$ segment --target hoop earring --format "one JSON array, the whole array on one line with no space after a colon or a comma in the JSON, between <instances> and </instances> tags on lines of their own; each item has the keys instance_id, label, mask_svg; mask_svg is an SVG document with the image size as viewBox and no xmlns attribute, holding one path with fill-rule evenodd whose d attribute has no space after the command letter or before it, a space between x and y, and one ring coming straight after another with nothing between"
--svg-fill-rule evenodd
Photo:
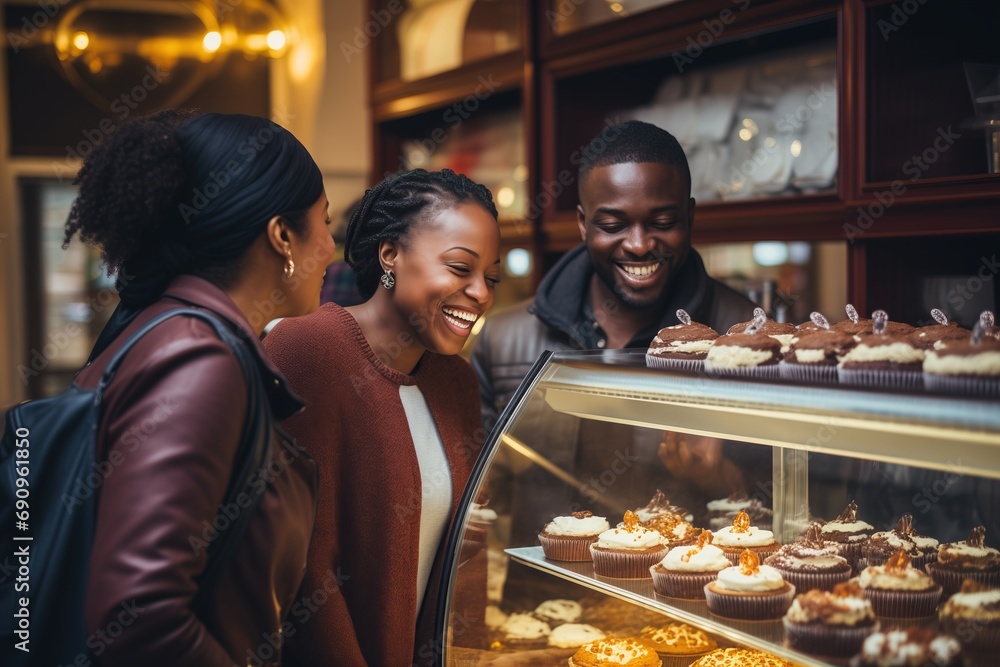
<instances>
[{"instance_id":1,"label":"hoop earring","mask_svg":"<svg viewBox=\"0 0 1000 667\"><path fill-rule=\"evenodd\" d=\"M290 255L289 256L284 268L284 278L289 279L294 275L295 267L294 263Z\"/></svg>"},{"instance_id":2,"label":"hoop earring","mask_svg":"<svg viewBox=\"0 0 1000 667\"><path fill-rule=\"evenodd\" d=\"M381 275L380 281L382 285L385 289L390 290L394 287L396 281L392 270L387 268L382 276Z\"/></svg>"}]
</instances>

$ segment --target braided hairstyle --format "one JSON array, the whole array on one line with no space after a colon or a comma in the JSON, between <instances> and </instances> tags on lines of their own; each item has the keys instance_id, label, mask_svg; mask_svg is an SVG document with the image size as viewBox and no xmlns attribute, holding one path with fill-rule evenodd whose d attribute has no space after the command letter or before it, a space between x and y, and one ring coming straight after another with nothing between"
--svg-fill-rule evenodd
<instances>
[{"instance_id":1,"label":"braided hairstyle","mask_svg":"<svg viewBox=\"0 0 1000 667\"><path fill-rule=\"evenodd\" d=\"M478 204L496 219L498 215L490 190L465 176L448 169L433 172L422 169L400 171L388 177L367 191L349 220L344 247L345 258L356 274L356 281L361 296L367 301L375 292L383 272L379 260L379 247L382 239L403 245L424 213L433 213L443 208L469 202Z\"/></svg>"}]
</instances>

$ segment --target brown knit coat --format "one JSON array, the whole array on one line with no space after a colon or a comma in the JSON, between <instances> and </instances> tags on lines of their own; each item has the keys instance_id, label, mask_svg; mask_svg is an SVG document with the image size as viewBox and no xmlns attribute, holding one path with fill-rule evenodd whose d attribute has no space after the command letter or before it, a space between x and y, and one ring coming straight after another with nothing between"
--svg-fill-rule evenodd
<instances>
[{"instance_id":1,"label":"brown knit coat","mask_svg":"<svg viewBox=\"0 0 1000 667\"><path fill-rule=\"evenodd\" d=\"M416 589L422 485L417 458L399 394L400 385L417 385L425 398L440 435L450 467L453 496L452 522L472 467L482 445L477 384L471 367L461 358L425 352L412 376L388 368L374 353L352 315L336 304L327 304L312 315L283 321L264 339L265 350L308 407L283 424L318 463L320 483L317 515L301 597L312 603L310 616L302 614L285 635L289 665L404 665L429 663L440 649L432 635L443 558L444 538L435 559L422 609L417 610Z\"/></svg>"}]
</instances>

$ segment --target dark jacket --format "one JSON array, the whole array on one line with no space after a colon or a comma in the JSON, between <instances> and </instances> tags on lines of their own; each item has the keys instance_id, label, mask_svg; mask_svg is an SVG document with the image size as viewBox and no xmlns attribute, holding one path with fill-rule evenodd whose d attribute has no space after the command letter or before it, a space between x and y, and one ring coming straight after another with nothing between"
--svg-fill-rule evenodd
<instances>
[{"instance_id":1,"label":"dark jacket","mask_svg":"<svg viewBox=\"0 0 1000 667\"><path fill-rule=\"evenodd\" d=\"M484 423L489 430L537 358L544 351L595 349L602 347L603 335L589 308L589 287L594 270L584 243L564 255L543 280L534 299L520 304L487 319L476 343L471 360L479 380ZM708 275L698 251L691 249L688 259L673 280L674 286L664 309L661 321L653 328L638 333L626 347L646 349L659 329L679 323L675 312L682 308L688 312L693 321L703 323L723 334L735 323L751 320L754 305L749 299Z\"/></svg>"},{"instance_id":2,"label":"dark jacket","mask_svg":"<svg viewBox=\"0 0 1000 667\"><path fill-rule=\"evenodd\" d=\"M99 665L185 666L279 665L283 620L297 605L315 513L316 463L285 436L272 438L274 461L260 481L267 483L254 518L235 555L216 582L201 618L190 607L207 561L205 547L213 540L213 525L224 526L240 508L220 508L230 478L244 417L246 393L242 371L229 347L201 320L179 316L160 324L129 352L105 395L93 487L99 495L86 610L89 645ZM144 311L76 379L84 387L94 387L109 359L130 334L159 313L186 305L210 310L235 331L242 329L256 358L276 420L282 420L303 406L274 366L268 362L245 317L223 291L203 279L183 275L171 283L162 299Z\"/></svg>"}]
</instances>

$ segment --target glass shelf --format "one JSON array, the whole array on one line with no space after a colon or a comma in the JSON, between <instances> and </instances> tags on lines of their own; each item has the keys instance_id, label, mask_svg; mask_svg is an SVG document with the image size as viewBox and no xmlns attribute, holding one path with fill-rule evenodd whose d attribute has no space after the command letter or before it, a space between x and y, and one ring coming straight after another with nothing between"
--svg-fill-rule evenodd
<instances>
[{"instance_id":1,"label":"glass shelf","mask_svg":"<svg viewBox=\"0 0 1000 667\"><path fill-rule=\"evenodd\" d=\"M781 620L771 621L742 621L722 618L709 613L705 601L672 599L660 596L654 592L651 579L624 580L620 579L607 579L595 576L592 563L556 562L545 559L541 547L524 547L504 550L516 562L553 576L569 581L651 610L666 614L678 621L688 623L737 643L751 646L793 662L804 667L828 667L828 661L803 654L783 645L784 630Z\"/></svg>"}]
</instances>

